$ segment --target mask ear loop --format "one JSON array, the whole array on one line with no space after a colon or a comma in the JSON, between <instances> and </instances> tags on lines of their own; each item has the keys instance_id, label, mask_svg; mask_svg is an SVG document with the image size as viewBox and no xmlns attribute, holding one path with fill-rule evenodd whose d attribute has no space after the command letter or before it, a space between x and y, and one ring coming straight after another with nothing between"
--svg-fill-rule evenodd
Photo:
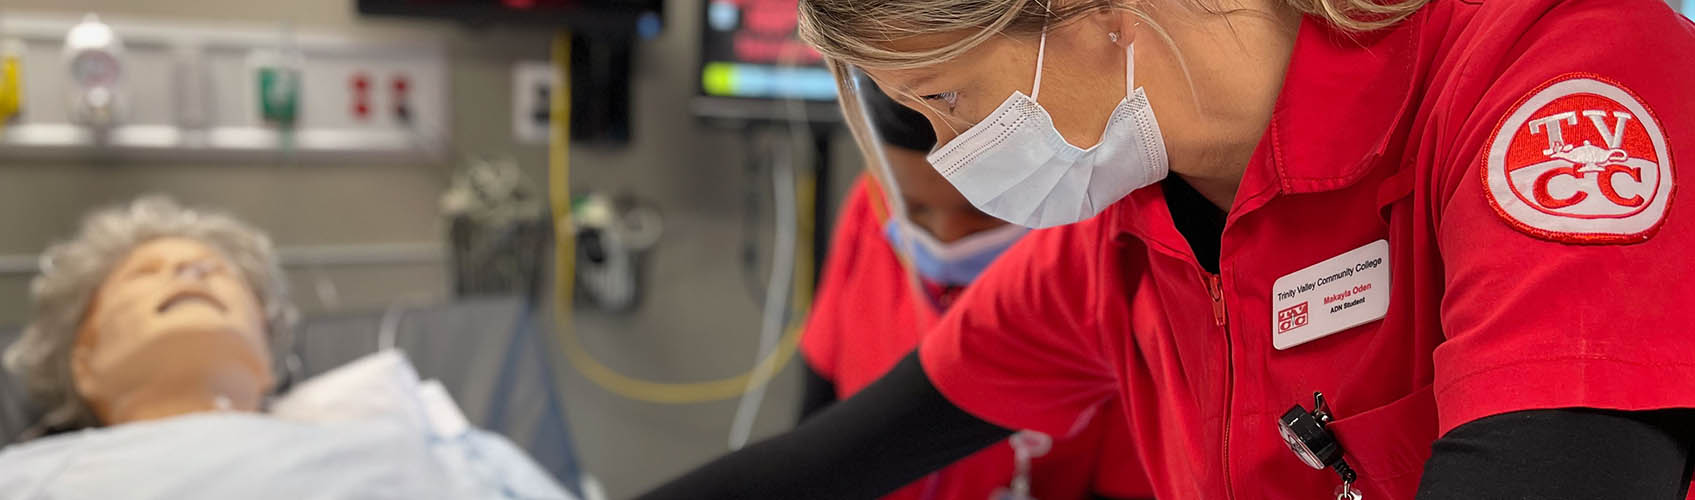
<instances>
[{"instance_id":1,"label":"mask ear loop","mask_svg":"<svg viewBox=\"0 0 1695 500\"><path fill-rule=\"evenodd\" d=\"M1036 64L1034 82L1031 97L1032 100L1037 100L1039 96L1042 77L1045 54L1046 26L1045 21L1040 39Z\"/></svg>"},{"instance_id":2,"label":"mask ear loop","mask_svg":"<svg viewBox=\"0 0 1695 500\"><path fill-rule=\"evenodd\" d=\"M1126 99L1135 92L1134 79L1134 44L1133 42L1125 47L1126 57L1126 75L1125 79L1126 85Z\"/></svg>"}]
</instances>

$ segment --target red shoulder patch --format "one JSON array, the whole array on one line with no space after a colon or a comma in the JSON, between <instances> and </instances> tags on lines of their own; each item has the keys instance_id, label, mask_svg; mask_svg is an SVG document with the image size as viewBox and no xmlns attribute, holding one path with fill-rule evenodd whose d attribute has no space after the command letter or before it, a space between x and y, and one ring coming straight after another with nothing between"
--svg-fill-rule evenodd
<instances>
[{"instance_id":1,"label":"red shoulder patch","mask_svg":"<svg viewBox=\"0 0 1695 500\"><path fill-rule=\"evenodd\" d=\"M1672 161L1663 130L1651 111L1631 92L1619 84L1591 74L1572 73L1556 77L1523 97L1498 125L1483 161L1482 178L1489 202L1504 221L1523 232L1546 240L1587 244L1621 244L1647 241L1663 223L1675 187Z\"/></svg>"}]
</instances>

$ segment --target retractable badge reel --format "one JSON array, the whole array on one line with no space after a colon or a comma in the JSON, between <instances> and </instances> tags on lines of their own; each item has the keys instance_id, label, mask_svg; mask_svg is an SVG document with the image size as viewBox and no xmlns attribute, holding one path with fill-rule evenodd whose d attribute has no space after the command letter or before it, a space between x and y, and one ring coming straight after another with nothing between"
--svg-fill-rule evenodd
<instances>
[{"instance_id":1,"label":"retractable badge reel","mask_svg":"<svg viewBox=\"0 0 1695 500\"><path fill-rule=\"evenodd\" d=\"M990 500L1039 500L1031 495L1031 461L1049 453L1053 445L1052 438L1045 433L1029 430L1015 433L1008 441L1014 450L1015 468L1015 475L1009 487L999 488L989 496Z\"/></svg>"},{"instance_id":2,"label":"retractable badge reel","mask_svg":"<svg viewBox=\"0 0 1695 500\"><path fill-rule=\"evenodd\" d=\"M1358 476L1344 459L1341 445L1326 427L1333 419L1322 393L1314 392L1314 409L1310 412L1298 403L1279 418L1279 430L1282 437L1291 450L1302 462L1315 469L1332 468L1338 473L1342 482L1335 491L1337 500L1362 500L1363 496L1353 485Z\"/></svg>"}]
</instances>

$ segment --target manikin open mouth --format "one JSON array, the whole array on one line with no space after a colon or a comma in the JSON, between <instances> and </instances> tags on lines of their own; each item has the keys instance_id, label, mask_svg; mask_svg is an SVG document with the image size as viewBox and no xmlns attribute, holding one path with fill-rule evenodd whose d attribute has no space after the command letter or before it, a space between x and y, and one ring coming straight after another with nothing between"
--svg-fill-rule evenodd
<instances>
[{"instance_id":1,"label":"manikin open mouth","mask_svg":"<svg viewBox=\"0 0 1695 500\"><path fill-rule=\"evenodd\" d=\"M210 294L199 290L184 290L172 295L160 304L156 309L156 313L164 313L177 306L192 303L202 303L208 305L221 312L225 312L227 309L219 300Z\"/></svg>"}]
</instances>

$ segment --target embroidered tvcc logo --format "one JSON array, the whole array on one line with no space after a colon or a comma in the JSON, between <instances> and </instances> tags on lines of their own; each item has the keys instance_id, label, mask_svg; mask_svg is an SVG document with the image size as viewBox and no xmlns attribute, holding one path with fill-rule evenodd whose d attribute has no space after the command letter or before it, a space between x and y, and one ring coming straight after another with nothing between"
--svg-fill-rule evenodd
<instances>
[{"instance_id":1,"label":"embroidered tvcc logo","mask_svg":"<svg viewBox=\"0 0 1695 500\"><path fill-rule=\"evenodd\" d=\"M1565 75L1545 84L1518 104L1497 129L1484 160L1483 179L1492 206L1503 219L1523 232L1549 240L1577 243L1630 243L1648 240L1663 221L1675 184L1669 152L1659 122L1634 94L1615 84L1590 75Z\"/></svg>"}]
</instances>

